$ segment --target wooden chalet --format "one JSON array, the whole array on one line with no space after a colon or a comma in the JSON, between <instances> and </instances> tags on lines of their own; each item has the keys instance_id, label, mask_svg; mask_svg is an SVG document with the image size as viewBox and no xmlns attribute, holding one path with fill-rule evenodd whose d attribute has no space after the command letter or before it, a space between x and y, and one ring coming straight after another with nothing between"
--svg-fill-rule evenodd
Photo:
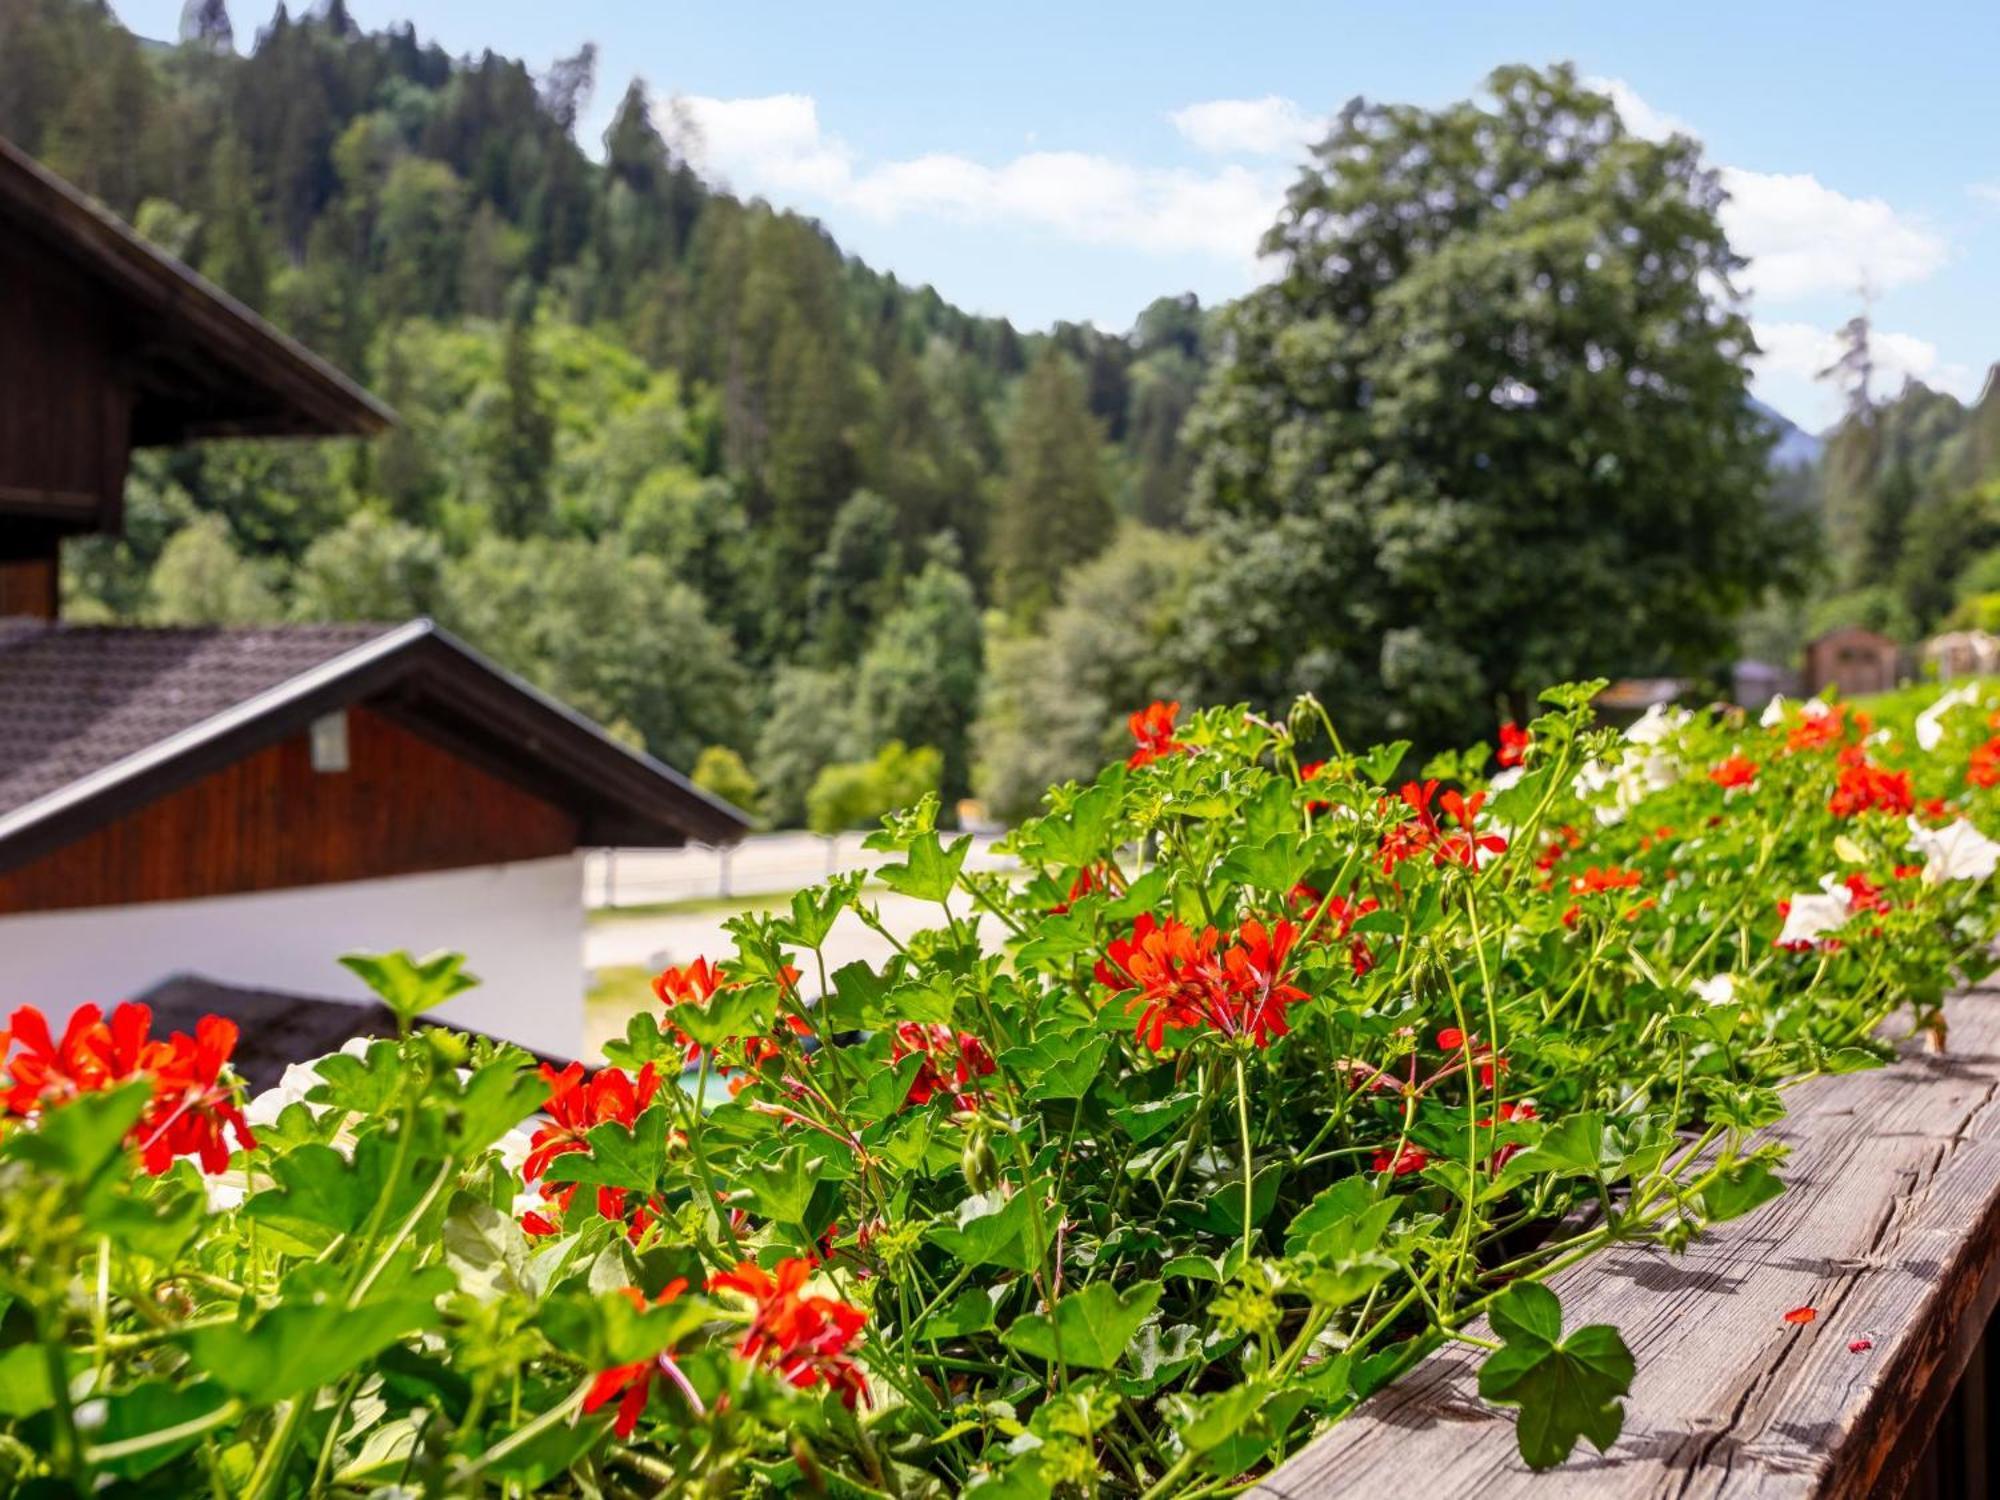
<instances>
[{"instance_id":1,"label":"wooden chalet","mask_svg":"<svg viewBox=\"0 0 2000 1500\"><path fill-rule=\"evenodd\" d=\"M30 1002L61 1016L85 1001L114 1002L177 980L177 992L265 996L248 1022L267 1023L276 996L321 996L360 1007L367 996L336 962L344 951L460 949L486 983L444 1008L443 1018L571 1056L582 1044L582 850L595 846L734 842L747 828L743 815L459 643L430 622L197 629L73 626L60 621L59 550L64 536L118 533L130 449L210 438L362 436L383 429L393 415L351 381L156 248L94 202L0 139L0 661L0 1012ZM339 1015L290 1028L302 1045L342 1030Z\"/></svg>"}]
</instances>

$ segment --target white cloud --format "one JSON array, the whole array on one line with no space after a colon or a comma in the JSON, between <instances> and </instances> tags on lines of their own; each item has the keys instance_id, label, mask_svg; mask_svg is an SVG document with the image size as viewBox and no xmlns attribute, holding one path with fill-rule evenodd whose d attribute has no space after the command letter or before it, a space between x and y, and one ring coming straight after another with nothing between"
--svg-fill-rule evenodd
<instances>
[{"instance_id":1,"label":"white cloud","mask_svg":"<svg viewBox=\"0 0 2000 1500\"><path fill-rule=\"evenodd\" d=\"M1203 152L1218 155L1296 156L1325 133L1327 121L1310 115L1293 100L1275 94L1256 99L1220 99L1194 103L1171 113L1169 118L1180 135Z\"/></svg>"},{"instance_id":2,"label":"white cloud","mask_svg":"<svg viewBox=\"0 0 2000 1500\"><path fill-rule=\"evenodd\" d=\"M1842 347L1837 332L1802 321L1753 321L1753 331L1761 351L1753 366L1758 390L1783 412L1815 428L1838 418L1842 393L1817 377L1837 359ZM1878 397L1893 395L1910 378L1969 402L1978 396L1982 373L1964 364L1943 359L1936 344L1910 333L1876 328L1871 333L1871 351L1876 369L1872 388Z\"/></svg>"},{"instance_id":3,"label":"white cloud","mask_svg":"<svg viewBox=\"0 0 2000 1500\"><path fill-rule=\"evenodd\" d=\"M1903 215L1881 198L1853 198L1827 187L1810 174L1772 174L1725 166L1720 173L1730 197L1721 214L1734 249L1752 259L1746 286L1764 300L1778 301L1828 292L1852 295L1864 285L1873 293L1924 279L1947 264L1951 247L1941 235Z\"/></svg>"},{"instance_id":4,"label":"white cloud","mask_svg":"<svg viewBox=\"0 0 2000 1500\"><path fill-rule=\"evenodd\" d=\"M1763 301L1781 301L1823 293L1852 296L1865 284L1872 293L1923 279L1946 265L1951 248L1942 236L1878 198L1854 198L1826 186L1810 173L1768 173L1727 166L1719 170L1730 197L1721 214L1733 247L1753 261L1743 284ZM1642 137L1661 140L1672 134L1699 135L1689 123L1650 104L1622 79L1595 76L1584 81L1612 98L1628 128ZM2000 184L1986 185L1995 201L2000 201Z\"/></svg>"},{"instance_id":5,"label":"white cloud","mask_svg":"<svg viewBox=\"0 0 2000 1500\"><path fill-rule=\"evenodd\" d=\"M1698 133L1689 123L1674 115L1656 108L1643 99L1624 79L1601 77L1585 77L1585 86L1612 99L1625 126L1634 134L1650 140L1664 140L1675 133L1698 137Z\"/></svg>"},{"instance_id":6,"label":"white cloud","mask_svg":"<svg viewBox=\"0 0 2000 1500\"><path fill-rule=\"evenodd\" d=\"M1966 190L1969 195L1988 204L2000 205L2000 181L1986 181L1968 185Z\"/></svg>"},{"instance_id":7,"label":"white cloud","mask_svg":"<svg viewBox=\"0 0 2000 1500\"><path fill-rule=\"evenodd\" d=\"M1282 204L1286 177L1279 171L1229 164L1206 170L1143 168L1102 155L1070 151L1032 151L994 166L955 153L935 153L867 165L842 139L822 131L814 100L801 94L748 99L682 98L673 103L693 124L697 139L686 143L705 167L750 192L806 193L887 222L924 215L971 223L1013 221L1086 243L1121 245L1154 253L1194 252L1253 266L1257 243Z\"/></svg>"}]
</instances>

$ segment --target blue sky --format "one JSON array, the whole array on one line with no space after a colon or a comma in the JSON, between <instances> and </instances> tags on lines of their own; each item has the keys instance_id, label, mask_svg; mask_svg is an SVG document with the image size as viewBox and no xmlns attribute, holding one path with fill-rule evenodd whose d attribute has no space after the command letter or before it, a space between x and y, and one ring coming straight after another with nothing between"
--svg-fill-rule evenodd
<instances>
[{"instance_id":1,"label":"blue sky","mask_svg":"<svg viewBox=\"0 0 2000 1500\"><path fill-rule=\"evenodd\" d=\"M1615 91L1636 128L1691 130L1728 175L1731 237L1751 257L1751 312L1768 352L1757 377L1764 398L1807 426L1823 426L1838 403L1811 375L1868 283L1888 383L1912 374L1970 399L2000 349L2000 88L2000 7L1987 0L1877 7L1839 3L1463 4L1242 3L886 4L475 3L471 0L348 0L363 26L407 19L457 53L491 47L541 66L590 39L600 46L597 98L580 131L591 149L631 75L648 80L669 129L692 120L706 170L738 190L819 216L851 252L967 306L1035 328L1065 317L1122 329L1153 296L1190 289L1218 301L1255 284L1255 247L1317 121L1355 94L1433 104L1467 96L1498 63L1568 59ZM172 36L182 0L113 0L120 15L142 34ZM240 46L267 14L237 4Z\"/></svg>"}]
</instances>

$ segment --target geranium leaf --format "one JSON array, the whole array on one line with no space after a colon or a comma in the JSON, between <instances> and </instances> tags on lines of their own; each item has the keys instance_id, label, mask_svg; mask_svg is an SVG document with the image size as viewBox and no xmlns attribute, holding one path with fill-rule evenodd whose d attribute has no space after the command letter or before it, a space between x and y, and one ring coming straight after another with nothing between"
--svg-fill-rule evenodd
<instances>
[{"instance_id":1,"label":"geranium leaf","mask_svg":"<svg viewBox=\"0 0 2000 1500\"><path fill-rule=\"evenodd\" d=\"M1523 1458L1533 1469L1548 1469L1566 1460L1579 1438L1588 1438L1600 1452L1607 1451L1622 1429L1623 1411L1620 1399L1628 1393L1634 1370L1633 1358L1615 1327L1592 1324L1562 1338L1560 1305L1553 1292L1535 1283L1516 1283L1494 1303L1489 1320L1506 1342L1481 1364L1478 1389L1486 1400L1518 1407L1517 1442Z\"/></svg>"},{"instance_id":2,"label":"geranium leaf","mask_svg":"<svg viewBox=\"0 0 2000 1500\"><path fill-rule=\"evenodd\" d=\"M953 1223L932 1225L925 1236L968 1266L993 1265L1022 1272L1040 1265L1043 1250L1034 1233L1033 1203L1030 1194L1044 1190L1039 1184L1004 1195L1000 1191L970 1196L960 1204Z\"/></svg>"},{"instance_id":3,"label":"geranium leaf","mask_svg":"<svg viewBox=\"0 0 2000 1500\"><path fill-rule=\"evenodd\" d=\"M971 835L963 835L946 848L935 832L927 832L912 840L906 852L906 863L881 867L875 873L882 882L893 890L915 899L942 903L953 890L971 843Z\"/></svg>"},{"instance_id":4,"label":"geranium leaf","mask_svg":"<svg viewBox=\"0 0 2000 1500\"><path fill-rule=\"evenodd\" d=\"M1007 1345L1051 1364L1059 1362L1075 1368L1114 1369L1140 1326L1157 1303L1163 1291L1160 1281L1141 1282L1122 1292L1100 1280L1060 1298L1051 1314L1035 1313L1016 1320L1002 1336Z\"/></svg>"},{"instance_id":5,"label":"geranium leaf","mask_svg":"<svg viewBox=\"0 0 2000 1500\"><path fill-rule=\"evenodd\" d=\"M557 1183L572 1182L624 1189L648 1197L657 1192L666 1168L666 1145L671 1113L666 1103L656 1102L639 1115L632 1128L612 1120L592 1127L585 1136L588 1151L572 1151L554 1157L543 1174L546 1181ZM664 1086L678 1087L673 1079Z\"/></svg>"},{"instance_id":6,"label":"geranium leaf","mask_svg":"<svg viewBox=\"0 0 2000 1500\"><path fill-rule=\"evenodd\" d=\"M1721 1222L1741 1216L1783 1193L1784 1185L1763 1160L1750 1160L1738 1164L1720 1173L1702 1189L1701 1198L1706 1217L1712 1222Z\"/></svg>"},{"instance_id":7,"label":"geranium leaf","mask_svg":"<svg viewBox=\"0 0 2000 1500\"><path fill-rule=\"evenodd\" d=\"M342 1300L281 1303L253 1321L197 1328L186 1338L192 1362L232 1393L266 1404L307 1392L345 1375L403 1336L436 1323L434 1297L450 1276L438 1267L428 1273L398 1281L393 1294L349 1306Z\"/></svg>"},{"instance_id":8,"label":"geranium leaf","mask_svg":"<svg viewBox=\"0 0 2000 1500\"><path fill-rule=\"evenodd\" d=\"M354 953L341 956L339 963L362 980L379 999L406 1024L481 982L474 976L463 972L464 954L438 952L418 961L403 949L383 954Z\"/></svg>"}]
</instances>

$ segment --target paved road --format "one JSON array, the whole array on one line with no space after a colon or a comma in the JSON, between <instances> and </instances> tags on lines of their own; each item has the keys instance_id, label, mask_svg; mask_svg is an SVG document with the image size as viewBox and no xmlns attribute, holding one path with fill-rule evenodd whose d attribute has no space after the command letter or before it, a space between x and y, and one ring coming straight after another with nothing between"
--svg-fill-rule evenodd
<instances>
[{"instance_id":1,"label":"paved road","mask_svg":"<svg viewBox=\"0 0 2000 1500\"><path fill-rule=\"evenodd\" d=\"M829 839L800 831L751 836L726 852L698 845L676 850L614 850L593 852L586 861L585 900L592 909L722 896L789 893L840 871L876 867L894 858L862 850L862 834L852 833ZM1012 862L991 853L992 835L979 835L967 857L968 869L1003 868Z\"/></svg>"}]
</instances>

